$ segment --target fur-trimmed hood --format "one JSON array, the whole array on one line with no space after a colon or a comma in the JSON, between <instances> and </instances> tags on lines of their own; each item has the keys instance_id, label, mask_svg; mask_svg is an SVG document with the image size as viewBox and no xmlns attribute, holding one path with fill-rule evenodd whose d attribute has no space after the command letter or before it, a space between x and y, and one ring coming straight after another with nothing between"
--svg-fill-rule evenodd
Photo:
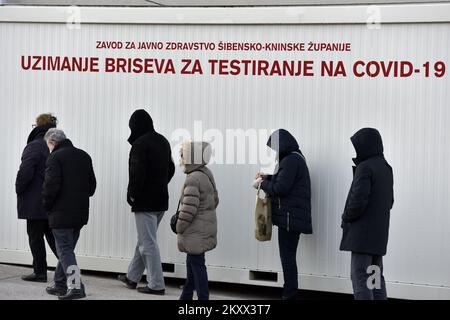
<instances>
[{"instance_id":1,"label":"fur-trimmed hood","mask_svg":"<svg viewBox=\"0 0 450 320\"><path fill-rule=\"evenodd\" d=\"M207 142L203 142L187 141L182 144L181 151L181 163L183 167L183 171L186 173L189 173L204 166L209 163L212 155L212 149L211 145Z\"/></svg>"}]
</instances>

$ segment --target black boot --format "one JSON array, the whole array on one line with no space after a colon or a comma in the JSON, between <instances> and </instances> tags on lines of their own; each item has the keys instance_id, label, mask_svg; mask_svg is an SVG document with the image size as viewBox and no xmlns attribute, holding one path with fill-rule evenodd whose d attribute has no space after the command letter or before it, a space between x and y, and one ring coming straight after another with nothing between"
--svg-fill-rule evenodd
<instances>
[{"instance_id":1,"label":"black boot","mask_svg":"<svg viewBox=\"0 0 450 320\"><path fill-rule=\"evenodd\" d=\"M67 288L63 287L59 287L55 285L54 286L48 287L46 288L46 292L51 295L60 296L62 296L66 294L67 292Z\"/></svg>"},{"instance_id":2,"label":"black boot","mask_svg":"<svg viewBox=\"0 0 450 320\"><path fill-rule=\"evenodd\" d=\"M149 294L160 295L164 295L165 293L165 289L160 290L156 290L148 288L148 286L144 286L146 287L141 287L137 288L137 291L141 293Z\"/></svg>"},{"instance_id":3,"label":"black boot","mask_svg":"<svg viewBox=\"0 0 450 320\"><path fill-rule=\"evenodd\" d=\"M44 283L47 282L47 274L37 274L33 273L29 275L25 275L20 278L25 281L36 282L40 282Z\"/></svg>"},{"instance_id":4,"label":"black boot","mask_svg":"<svg viewBox=\"0 0 450 320\"><path fill-rule=\"evenodd\" d=\"M130 280L130 278L129 280L125 274L118 276L118 280L122 282L130 289L136 289L137 285L137 283Z\"/></svg>"},{"instance_id":5,"label":"black boot","mask_svg":"<svg viewBox=\"0 0 450 320\"><path fill-rule=\"evenodd\" d=\"M79 299L87 297L86 296L84 289L69 289L65 295L58 296L58 299L61 300L72 300Z\"/></svg>"}]
</instances>

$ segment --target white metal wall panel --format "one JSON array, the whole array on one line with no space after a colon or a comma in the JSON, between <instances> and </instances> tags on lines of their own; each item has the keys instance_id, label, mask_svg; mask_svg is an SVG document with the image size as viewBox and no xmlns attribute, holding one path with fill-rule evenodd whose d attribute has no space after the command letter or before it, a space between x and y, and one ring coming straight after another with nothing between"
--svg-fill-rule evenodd
<instances>
[{"instance_id":1,"label":"white metal wall panel","mask_svg":"<svg viewBox=\"0 0 450 320\"><path fill-rule=\"evenodd\" d=\"M386 157L395 169L395 201L391 221L391 233L385 267L391 295L399 297L450 297L450 253L446 246L450 243L449 156L449 76L440 79L419 77L407 78L322 78L244 77L81 73L25 71L20 69L20 55L41 55L150 57L193 58L285 59L344 60L347 65L356 60L409 60L420 65L427 61L448 60L450 49L450 24L418 24L384 25L378 30L369 30L365 25L207 26L82 25L81 30L70 30L61 24L37 24L1 23L0 106L3 119L0 142L3 151L0 178L0 258L5 262L28 250L25 222L17 220L14 182L22 151L33 120L40 112L53 111L75 145L91 153L98 181L98 189L91 202L92 208L89 225L83 230L77 250L83 268L122 271L134 250L136 235L133 217L126 202L128 142L128 119L134 109L144 107L152 114L157 130L169 138L175 129L184 128L193 131L195 120L202 120L203 129L267 129L286 128L296 136L307 158L312 178L314 235L302 236L299 259L302 284L304 288L349 292L349 255L338 250L341 235L340 216L351 180L351 158L354 154L349 138L357 129L366 126L377 127L383 135ZM250 184L260 165L213 165L221 202L218 209L219 245L206 257L212 280L249 282L245 269L281 272L276 241L258 244L253 236L253 209L255 193ZM95 49L95 40L150 41L249 41L352 42L352 53L221 52L133 52ZM179 168L170 187L170 208L159 231L163 262L182 263L185 256L177 252L176 238L168 228L168 219L174 210L184 176ZM265 138L257 142L264 149Z\"/></svg>"},{"instance_id":2,"label":"white metal wall panel","mask_svg":"<svg viewBox=\"0 0 450 320\"><path fill-rule=\"evenodd\" d=\"M253 7L134 7L107 7L41 6L20 6L8 5L0 7L0 21L11 22L27 22L64 23L76 21L81 23L134 24L179 24L184 25L197 24L247 24L251 25L260 24L266 25L283 24L362 24L377 22L382 23L429 23L448 22L450 13L450 3L429 1L422 3L386 4L336 5Z\"/></svg>"}]
</instances>

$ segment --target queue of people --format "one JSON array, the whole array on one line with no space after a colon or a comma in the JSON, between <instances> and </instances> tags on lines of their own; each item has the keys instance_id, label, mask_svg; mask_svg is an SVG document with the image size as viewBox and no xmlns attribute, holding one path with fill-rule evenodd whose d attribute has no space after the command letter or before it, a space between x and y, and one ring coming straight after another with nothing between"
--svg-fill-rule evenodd
<instances>
[{"instance_id":1,"label":"queue of people","mask_svg":"<svg viewBox=\"0 0 450 320\"><path fill-rule=\"evenodd\" d=\"M95 194L96 181L91 158L87 153L75 147L62 130L57 129L57 119L49 113L38 117L25 147L16 181L19 219L26 219L30 247L33 258L33 274L22 277L24 281L47 282L47 266L44 237L58 260L53 286L46 288L47 293L64 300L78 299L87 296L74 252L82 227L87 224L89 215L89 198ZM350 138L356 153L353 179L342 216L343 235L340 250L351 252L351 277L355 299L387 299L382 260L387 250L390 211L393 205L393 171L384 157L381 135L374 128L363 128ZM128 288L144 294L165 295L165 286L157 237L157 231L164 214L168 209L168 184L176 172L169 141L155 130L151 116L143 109L134 112L129 120L131 150L129 160L129 178L127 199L135 218L138 238L133 257L126 273L117 278ZM180 151L180 163L186 176L179 200L173 229L177 234L178 250L186 254L187 278L179 299L192 301L195 291L199 300L209 300L209 292L205 254L217 246L217 226L216 209L219 203L219 196L213 174L207 166L212 154L212 146L205 142L184 142ZM311 182L306 159L294 137L287 130L279 129L270 136L267 145L276 152L277 164L274 174L257 173L253 186L264 190L271 200L273 226L278 226L278 243L284 278L282 299L296 299L298 289L297 252L301 234L312 234L311 201ZM369 267L377 266L381 272L380 286L369 286ZM138 287L145 270L147 274L147 286Z\"/></svg>"}]
</instances>

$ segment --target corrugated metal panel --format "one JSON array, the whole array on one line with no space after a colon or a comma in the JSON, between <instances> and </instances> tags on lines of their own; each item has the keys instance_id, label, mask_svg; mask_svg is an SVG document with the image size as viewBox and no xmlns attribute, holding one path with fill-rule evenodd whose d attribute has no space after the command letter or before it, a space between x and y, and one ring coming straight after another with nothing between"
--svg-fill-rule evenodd
<instances>
[{"instance_id":1,"label":"corrugated metal panel","mask_svg":"<svg viewBox=\"0 0 450 320\"><path fill-rule=\"evenodd\" d=\"M60 126L76 144L92 155L98 180L98 190L92 201L92 211L89 224L83 231L77 251L81 255L102 258L131 258L136 238L133 217L126 203L128 118L135 108L147 107L159 131L169 138L175 129L184 128L193 131L195 120L201 120L204 129L215 128L221 131L238 128L287 128L297 137L308 160L312 178L314 235L302 236L299 261L301 273L324 277L349 277L349 255L337 251L341 235L340 216L351 179L351 159L353 152L349 138L359 127L372 126L379 128L385 140L386 156L394 168L396 204L392 213L389 253L385 261L387 281L412 284L450 287L450 255L445 246L450 240L448 149L445 144L450 138L446 125L450 118L448 76L438 79L420 77L379 79L329 78L275 78L164 75L91 74L48 72L25 72L20 69L20 55L140 56L207 59L213 57L222 58L343 60L349 62L359 59L390 60L409 60L421 65L425 61L447 60L450 49L450 24L383 25L380 30L371 30L362 25L324 26L189 26L83 25L81 30L68 30L64 25L2 23L0 27L0 37L4 45L2 51L0 97L4 119L0 143L4 151L0 183L0 249L28 250L25 223L16 219L14 181L20 158L32 120L40 112L53 111L60 120ZM253 209L255 193L250 185L259 165L212 165L222 201L218 210L219 228L219 245L207 258L208 265L234 269L281 270L276 242L258 244L253 237ZM353 51L348 53L180 52L120 52L95 50L95 40L198 41L292 41L351 42ZM159 232L163 261L182 264L184 256L176 251L176 237L169 230L168 217L174 211L184 176L178 171L170 186L171 204ZM312 280L312 288L322 288L318 280ZM257 142L264 149L265 137ZM405 291L399 291L398 296L406 296ZM242 281L231 277L228 281Z\"/></svg>"}]
</instances>

